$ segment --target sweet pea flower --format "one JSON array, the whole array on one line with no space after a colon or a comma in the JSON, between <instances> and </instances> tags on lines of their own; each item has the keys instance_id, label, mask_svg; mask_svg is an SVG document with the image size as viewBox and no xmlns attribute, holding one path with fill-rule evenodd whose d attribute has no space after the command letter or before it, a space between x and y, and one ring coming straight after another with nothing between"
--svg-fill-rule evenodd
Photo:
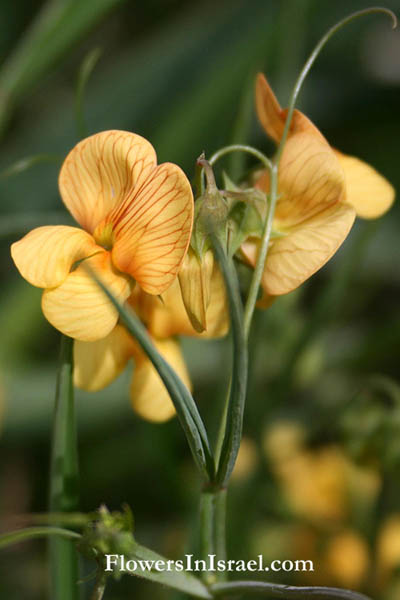
<instances>
[{"instance_id":1,"label":"sweet pea flower","mask_svg":"<svg viewBox=\"0 0 400 600\"><path fill-rule=\"evenodd\" d=\"M22 276L33 285L44 289L42 300L42 310L48 321L61 332L78 340L89 342L105 338L114 330L118 320L118 313L87 271L86 264L96 273L121 303L129 297L136 281L147 294L162 294L174 281L189 244L193 218L193 197L190 185L183 171L171 162L158 165L154 148L146 139L134 133L112 130L93 135L78 143L65 158L59 177L59 189L64 204L82 228L67 226L47 226L36 228L19 241L13 244L11 250L12 257Z\"/></svg>"},{"instance_id":2,"label":"sweet pea flower","mask_svg":"<svg viewBox=\"0 0 400 600\"><path fill-rule=\"evenodd\" d=\"M368 219L379 217L389 209L394 199L394 188L370 166L357 158L343 154L332 148L314 124L301 111L295 110L278 169L278 196L270 245L262 279L263 297L261 305L267 306L274 297L294 290L324 265L332 256L343 242L351 229L356 215ZM267 134L278 144L282 137L288 110L283 110L264 76L259 74L256 81L256 106L259 120ZM241 247L242 256L251 266L255 266L260 241L256 238L249 238ZM269 174L264 171L255 186L269 193Z\"/></svg>"},{"instance_id":3,"label":"sweet pea flower","mask_svg":"<svg viewBox=\"0 0 400 600\"><path fill-rule=\"evenodd\" d=\"M124 369L129 361L133 358L135 365L130 388L130 397L133 408L141 417L154 422L162 422L172 417L175 413L174 406L164 385L153 365L122 325L117 324L108 336L100 340L92 342L74 341L74 382L76 386L87 391L97 391L109 385ZM145 325L158 351L176 372L190 390L191 382L177 336L181 335L205 338L216 338L224 336L228 332L229 325L226 308L227 302L223 278L215 262L210 287L210 302L206 313L207 329L201 335L194 329L190 321L184 305L179 284L177 278L160 298L146 293L137 286L128 301Z\"/></svg>"}]
</instances>

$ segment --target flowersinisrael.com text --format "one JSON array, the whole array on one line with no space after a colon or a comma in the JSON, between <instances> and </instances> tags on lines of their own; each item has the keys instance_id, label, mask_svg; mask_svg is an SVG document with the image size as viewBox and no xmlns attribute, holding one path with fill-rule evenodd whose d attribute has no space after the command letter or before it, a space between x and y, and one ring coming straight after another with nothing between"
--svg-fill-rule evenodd
<instances>
[{"instance_id":1,"label":"flowersinisrael.com text","mask_svg":"<svg viewBox=\"0 0 400 600\"><path fill-rule=\"evenodd\" d=\"M256 559L248 560L217 560L215 554L209 554L207 560L201 559L195 559L193 554L186 554L183 559L171 560L159 559L155 560L143 559L132 559L119 554L105 554L106 562L105 571L109 572L117 570L121 572L151 571L164 572L263 572L271 571L276 572L282 571L287 572L310 572L314 571L314 565L312 560L274 560L266 564L262 555L258 555Z\"/></svg>"}]
</instances>

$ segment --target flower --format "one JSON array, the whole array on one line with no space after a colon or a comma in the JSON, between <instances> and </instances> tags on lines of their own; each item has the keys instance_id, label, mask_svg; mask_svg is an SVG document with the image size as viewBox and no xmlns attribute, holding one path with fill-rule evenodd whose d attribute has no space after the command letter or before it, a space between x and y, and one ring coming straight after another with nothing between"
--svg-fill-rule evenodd
<instances>
[{"instance_id":1,"label":"flower","mask_svg":"<svg viewBox=\"0 0 400 600\"><path fill-rule=\"evenodd\" d=\"M352 226L356 215L367 219L379 217L389 209L394 199L394 188L371 167L357 158L345 155L332 148L314 124L299 111L295 110L279 166L278 177L278 196L270 245L262 279L264 297L261 303L267 306L273 296L285 294L295 289L325 264L344 241ZM282 136L288 110L282 110L264 75L259 74L256 83L256 106L259 119L267 134L278 144ZM242 257L253 267L256 262L260 240L253 237L245 241L241 248ZM269 193L269 174L264 172L255 185Z\"/></svg>"},{"instance_id":2,"label":"flower","mask_svg":"<svg viewBox=\"0 0 400 600\"><path fill-rule=\"evenodd\" d=\"M174 406L160 377L148 358L122 325L118 324L107 337L94 342L74 341L74 382L76 386L87 391L97 391L109 385L123 370L132 357L134 359L135 367L130 387L130 397L133 408L141 417L154 422L162 422L172 417L175 412ZM127 301L144 323L157 349L190 390L191 382L180 347L176 336L181 335L209 338L221 337L226 334L229 326L226 308L226 295L222 276L215 262L210 287L210 302L206 312L207 330L200 334L195 331L189 319L183 302L179 284L177 278L160 298L146 293L137 286Z\"/></svg>"},{"instance_id":3,"label":"flower","mask_svg":"<svg viewBox=\"0 0 400 600\"><path fill-rule=\"evenodd\" d=\"M156 154L151 144L139 135L124 131L112 130L92 135L76 145L64 161L59 178L59 189L65 205L83 229L67 226L48 226L36 228L11 247L11 255L22 276L33 285L43 288L42 311L51 324L65 334L78 340L89 342L104 338L112 333L118 321L118 313L84 267L89 264L121 303L129 297L136 281L146 293L157 295L164 292L174 281L189 244L193 218L193 197L190 185L183 171L171 162L157 165Z\"/></svg>"}]
</instances>

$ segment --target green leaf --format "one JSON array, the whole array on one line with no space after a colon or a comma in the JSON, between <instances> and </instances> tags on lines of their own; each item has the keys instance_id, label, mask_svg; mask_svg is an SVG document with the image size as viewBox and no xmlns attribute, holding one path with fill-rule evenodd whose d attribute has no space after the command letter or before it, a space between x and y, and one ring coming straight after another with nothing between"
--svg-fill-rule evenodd
<instances>
[{"instance_id":1,"label":"green leaf","mask_svg":"<svg viewBox=\"0 0 400 600\"><path fill-rule=\"evenodd\" d=\"M160 560L160 565L167 565L168 559L143 546L136 544L134 551L125 558L128 560L135 560L138 567L134 572L127 571L128 574L140 577L169 587L180 591L195 597L209 599L213 597L206 586L196 577L184 571L178 571L175 566L172 571L157 571L154 566ZM151 571L146 568L146 563L148 566L153 565ZM142 565L139 561L146 561Z\"/></svg>"},{"instance_id":2,"label":"green leaf","mask_svg":"<svg viewBox=\"0 0 400 600\"><path fill-rule=\"evenodd\" d=\"M246 396L248 363L247 352L247 346L244 329L243 316L243 308L240 296L237 276L234 268L232 259L228 258L219 241L214 236L212 239L216 255L224 277L229 301L229 308L233 339L233 356L232 375L225 430L217 472L216 482L223 486L227 485L235 464L241 441L245 400Z\"/></svg>"},{"instance_id":3,"label":"green leaf","mask_svg":"<svg viewBox=\"0 0 400 600\"><path fill-rule=\"evenodd\" d=\"M39 154L23 158L17 161L10 166L3 170L0 174L0 180L6 179L6 178L17 175L25 171L38 164L45 163L50 163L61 164L62 158L61 156L50 154Z\"/></svg>"},{"instance_id":4,"label":"green leaf","mask_svg":"<svg viewBox=\"0 0 400 600\"><path fill-rule=\"evenodd\" d=\"M72 379L73 365L73 340L63 335L61 341L60 366L57 384L52 443L50 478L50 511L59 512L75 511L78 503L78 466L74 395ZM63 539L51 539L50 544L50 556L52 599L57 600L74 600L79 596L77 587L78 573L77 555L75 546L71 541Z\"/></svg>"},{"instance_id":5,"label":"green leaf","mask_svg":"<svg viewBox=\"0 0 400 600\"><path fill-rule=\"evenodd\" d=\"M87 54L82 63L78 76L75 106L78 134L81 139L88 135L85 122L83 106L84 102L84 96L87 83L100 57L102 52L100 48L95 48Z\"/></svg>"},{"instance_id":6,"label":"green leaf","mask_svg":"<svg viewBox=\"0 0 400 600\"><path fill-rule=\"evenodd\" d=\"M168 363L159 353L152 342L144 326L130 308L121 305L93 271L88 271L116 308L122 321L130 333L137 341L156 369L166 388L176 409L177 415L187 438L195 462L201 472L212 482L214 476L214 460L210 448L207 433L196 405L188 389Z\"/></svg>"},{"instance_id":7,"label":"green leaf","mask_svg":"<svg viewBox=\"0 0 400 600\"><path fill-rule=\"evenodd\" d=\"M53 65L62 58L75 43L79 40L112 9L120 4L125 0L96 0L96 2L87 2L80 0L71 0L64 2L55 2L48 0L28 32L23 38L13 53L3 66L0 72L0 86L2 90L2 99L0 105L0 129L4 128L14 107Z\"/></svg>"},{"instance_id":8,"label":"green leaf","mask_svg":"<svg viewBox=\"0 0 400 600\"><path fill-rule=\"evenodd\" d=\"M17 543L21 543L23 541L41 537L54 536L58 536L70 540L77 540L81 539L81 535L73 531L57 527L32 527L10 532L0 535L0 549L4 548Z\"/></svg>"},{"instance_id":9,"label":"green leaf","mask_svg":"<svg viewBox=\"0 0 400 600\"><path fill-rule=\"evenodd\" d=\"M249 202L238 201L234 205L230 212L229 217L230 238L229 239L229 250L231 257L235 254L245 240L250 236L261 237L263 229L263 223L259 211Z\"/></svg>"}]
</instances>

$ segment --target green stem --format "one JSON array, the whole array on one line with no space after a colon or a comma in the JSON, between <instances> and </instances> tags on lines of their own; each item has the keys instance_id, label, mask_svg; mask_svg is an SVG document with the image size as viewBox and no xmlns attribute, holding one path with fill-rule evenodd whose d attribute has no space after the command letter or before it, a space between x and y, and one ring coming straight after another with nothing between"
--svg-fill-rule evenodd
<instances>
[{"instance_id":1,"label":"green stem","mask_svg":"<svg viewBox=\"0 0 400 600\"><path fill-rule=\"evenodd\" d=\"M86 86L91 74L95 67L101 55L101 50L98 48L94 48L86 56L83 61L79 71L76 91L75 104L75 112L78 135L80 139L85 138L88 134L84 114L84 97Z\"/></svg>"},{"instance_id":2,"label":"green stem","mask_svg":"<svg viewBox=\"0 0 400 600\"><path fill-rule=\"evenodd\" d=\"M307 586L301 587L263 582L249 581L234 581L236 582L218 583L213 585L209 588L214 596L258 594L263 595L264 598L288 600L372 600L360 593L338 588L334 588L313 586Z\"/></svg>"},{"instance_id":3,"label":"green stem","mask_svg":"<svg viewBox=\"0 0 400 600\"><path fill-rule=\"evenodd\" d=\"M210 555L215 555L215 544L214 511L214 496L213 492L206 489L201 493L200 500L200 532L201 558L207 563ZM203 570L202 577L206 584L215 582L213 574Z\"/></svg>"},{"instance_id":4,"label":"green stem","mask_svg":"<svg viewBox=\"0 0 400 600\"><path fill-rule=\"evenodd\" d=\"M214 165L217 161L225 155L234 152L242 151L250 154L262 162L267 169L270 170L272 166L271 162L263 153L252 147L247 145L237 144L233 144L222 148L213 154L208 162L210 165Z\"/></svg>"},{"instance_id":5,"label":"green stem","mask_svg":"<svg viewBox=\"0 0 400 600\"><path fill-rule=\"evenodd\" d=\"M105 591L107 579L107 577L104 571L99 571L97 576L93 590L91 595L90 600L102 600Z\"/></svg>"},{"instance_id":6,"label":"green stem","mask_svg":"<svg viewBox=\"0 0 400 600\"><path fill-rule=\"evenodd\" d=\"M391 10L381 7L371 7L356 12L346 17L330 28L319 41L310 55L299 75L294 86L290 99L284 130L275 159L275 163L278 164L286 141L298 96L305 79L319 54L325 45L334 34L344 26L356 19L363 16L376 13L382 13L388 15L393 20L393 28L397 27L397 17Z\"/></svg>"},{"instance_id":7,"label":"green stem","mask_svg":"<svg viewBox=\"0 0 400 600\"><path fill-rule=\"evenodd\" d=\"M202 491L200 502L200 521L201 553L202 559L208 564L211 555L215 557L215 564L219 560L226 560L226 489L213 489L207 488ZM212 571L202 573L205 583L210 584L225 578L224 572Z\"/></svg>"},{"instance_id":8,"label":"green stem","mask_svg":"<svg viewBox=\"0 0 400 600\"><path fill-rule=\"evenodd\" d=\"M81 535L73 531L57 527L41 527L32 527L19 530L0 535L0 549L26 540L48 536L57 536L71 540L80 540Z\"/></svg>"},{"instance_id":9,"label":"green stem","mask_svg":"<svg viewBox=\"0 0 400 600\"><path fill-rule=\"evenodd\" d=\"M129 332L138 342L144 352L150 360L157 371L167 390L176 409L178 418L184 431L196 465L209 482L213 482L215 474L215 462L210 448L206 430L196 405L188 389L166 360L159 353L152 342L144 326L131 309L120 304L106 286L90 268L86 267L88 272L110 300L117 310L123 323Z\"/></svg>"},{"instance_id":10,"label":"green stem","mask_svg":"<svg viewBox=\"0 0 400 600\"><path fill-rule=\"evenodd\" d=\"M215 549L217 558L225 561L227 557L226 544L226 515L227 493L227 489L219 489L214 494L215 534ZM218 577L225 580L226 572L221 572Z\"/></svg>"},{"instance_id":11,"label":"green stem","mask_svg":"<svg viewBox=\"0 0 400 600\"><path fill-rule=\"evenodd\" d=\"M229 405L231 390L231 380L230 380L224 403L223 410L220 421L217 437L215 449L215 462L218 466L220 459L224 438L226 428L226 424L228 416Z\"/></svg>"},{"instance_id":12,"label":"green stem","mask_svg":"<svg viewBox=\"0 0 400 600\"><path fill-rule=\"evenodd\" d=\"M38 164L51 163L55 164L60 165L62 161L62 157L54 154L44 153L42 154L38 154L22 158L18 160L0 172L0 181L7 178L18 175Z\"/></svg>"},{"instance_id":13,"label":"green stem","mask_svg":"<svg viewBox=\"0 0 400 600\"><path fill-rule=\"evenodd\" d=\"M220 487L226 487L235 464L240 445L242 432L244 407L246 396L248 362L247 357L247 345L245 337L243 322L243 311L237 276L232 259L228 257L219 240L214 235L212 239L215 252L224 277L229 303L229 308L233 340L233 355L232 374L226 423L220 458L217 469L216 483Z\"/></svg>"},{"instance_id":14,"label":"green stem","mask_svg":"<svg viewBox=\"0 0 400 600\"><path fill-rule=\"evenodd\" d=\"M63 335L61 341L60 366L57 383L53 432L50 477L50 512L67 512L76 511L78 503L78 469L77 440L74 403L74 395L72 379L73 365L73 340ZM71 540L63 539L55 539L50 541L50 557L52 600L75 600L78 596L78 565L75 545Z\"/></svg>"},{"instance_id":15,"label":"green stem","mask_svg":"<svg viewBox=\"0 0 400 600\"><path fill-rule=\"evenodd\" d=\"M278 187L278 165L275 161L270 171L271 175L270 184L269 205L267 218L263 230L260 247L249 290L244 312L244 328L246 340L248 339L250 329L258 294L268 250L272 229L273 222L278 194L277 185Z\"/></svg>"}]
</instances>

